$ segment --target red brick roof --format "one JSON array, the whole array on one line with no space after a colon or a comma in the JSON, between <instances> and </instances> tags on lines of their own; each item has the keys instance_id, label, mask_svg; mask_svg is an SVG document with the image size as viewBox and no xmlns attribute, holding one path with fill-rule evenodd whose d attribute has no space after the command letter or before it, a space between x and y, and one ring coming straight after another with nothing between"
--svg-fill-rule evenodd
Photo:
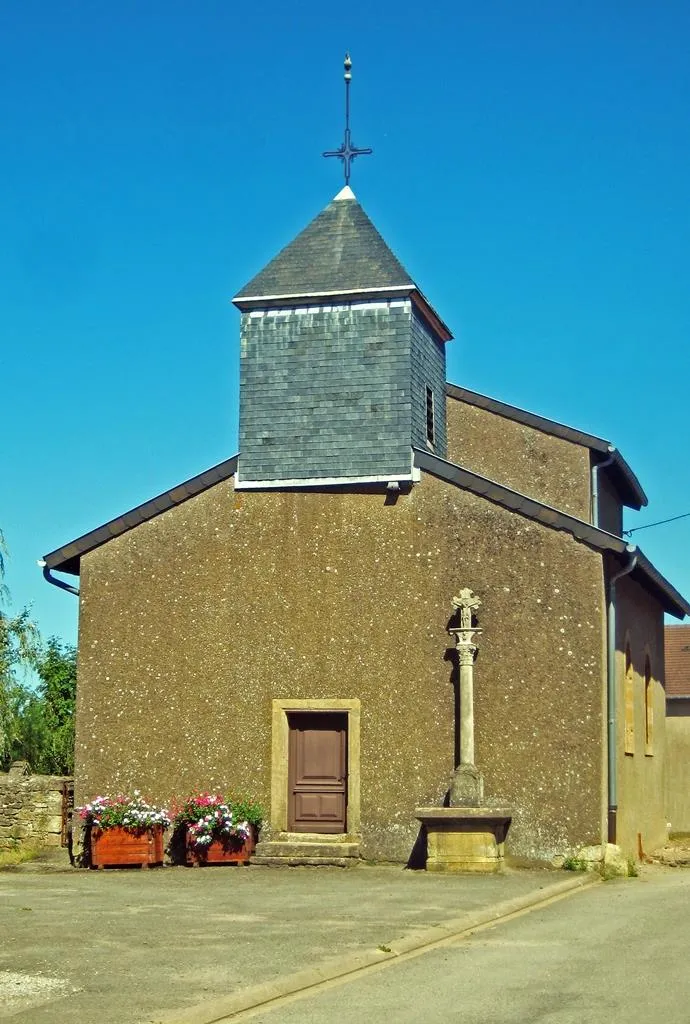
<instances>
[{"instance_id":1,"label":"red brick roof","mask_svg":"<svg viewBox=\"0 0 690 1024\"><path fill-rule=\"evenodd\" d=\"M690 696L690 625L666 625L664 631L665 662L666 676L666 690L667 696Z\"/></svg>"}]
</instances>

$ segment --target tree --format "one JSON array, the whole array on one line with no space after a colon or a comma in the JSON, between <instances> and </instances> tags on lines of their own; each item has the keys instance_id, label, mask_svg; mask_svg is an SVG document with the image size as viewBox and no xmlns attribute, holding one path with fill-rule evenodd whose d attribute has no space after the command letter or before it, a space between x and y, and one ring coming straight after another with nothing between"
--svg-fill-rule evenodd
<instances>
[{"instance_id":1,"label":"tree","mask_svg":"<svg viewBox=\"0 0 690 1024\"><path fill-rule=\"evenodd\" d=\"M4 771L15 758L20 729L19 725L23 707L27 698L28 689L22 677L37 666L40 650L40 639L37 627L30 619L28 608L15 615L10 615L2 606L9 606L9 592L4 582L7 550L3 534L0 530L0 766Z\"/></svg>"},{"instance_id":2,"label":"tree","mask_svg":"<svg viewBox=\"0 0 690 1024\"><path fill-rule=\"evenodd\" d=\"M76 688L76 649L53 636L44 644L27 608L12 616L1 607L9 605L10 597L4 582L5 560L8 553L0 530L0 770L6 770L13 761L19 759L28 761L33 772L40 774L72 774L74 761L74 712ZM37 685L31 685L26 681L31 674L38 677Z\"/></svg>"},{"instance_id":3,"label":"tree","mask_svg":"<svg viewBox=\"0 0 690 1024\"><path fill-rule=\"evenodd\" d=\"M52 636L47 642L36 666L40 681L38 688L38 711L32 706L27 723L28 735L32 735L39 744L38 751L34 756L39 767L34 769L49 774L72 774L74 767L74 718L76 691L76 648ZM42 738L39 722L43 727Z\"/></svg>"}]
</instances>

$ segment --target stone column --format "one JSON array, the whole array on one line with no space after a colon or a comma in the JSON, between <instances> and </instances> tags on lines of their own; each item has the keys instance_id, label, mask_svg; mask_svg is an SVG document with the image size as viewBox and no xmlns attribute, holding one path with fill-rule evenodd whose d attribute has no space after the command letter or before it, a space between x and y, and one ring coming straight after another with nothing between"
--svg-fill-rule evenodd
<instances>
[{"instance_id":1,"label":"stone column","mask_svg":"<svg viewBox=\"0 0 690 1024\"><path fill-rule=\"evenodd\" d=\"M470 643L463 644L457 643L460 673L460 696L461 708L460 731L460 763L474 765L475 761L474 744L473 685L473 665L476 646Z\"/></svg>"},{"instance_id":2,"label":"stone column","mask_svg":"<svg viewBox=\"0 0 690 1024\"><path fill-rule=\"evenodd\" d=\"M453 606L460 614L460 626L448 630L455 639L459 665L460 717L460 764L456 766L450 790L450 801L452 806L467 805L478 806L483 798L483 780L475 765L474 736L473 681L474 660L477 647L473 637L482 631L472 624L472 617L482 603L469 588L464 588L452 601Z\"/></svg>"}]
</instances>

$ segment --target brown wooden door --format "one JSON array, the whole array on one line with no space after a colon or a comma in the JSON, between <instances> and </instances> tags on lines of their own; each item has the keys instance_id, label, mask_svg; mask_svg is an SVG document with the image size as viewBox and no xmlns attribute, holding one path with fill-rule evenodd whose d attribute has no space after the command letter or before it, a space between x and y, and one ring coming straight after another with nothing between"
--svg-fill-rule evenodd
<instances>
[{"instance_id":1,"label":"brown wooden door","mask_svg":"<svg viewBox=\"0 0 690 1024\"><path fill-rule=\"evenodd\" d=\"M288 830L296 832L341 833L346 831L347 757L347 715L327 712L296 712L288 714L289 732L289 755L288 778L289 794Z\"/></svg>"}]
</instances>

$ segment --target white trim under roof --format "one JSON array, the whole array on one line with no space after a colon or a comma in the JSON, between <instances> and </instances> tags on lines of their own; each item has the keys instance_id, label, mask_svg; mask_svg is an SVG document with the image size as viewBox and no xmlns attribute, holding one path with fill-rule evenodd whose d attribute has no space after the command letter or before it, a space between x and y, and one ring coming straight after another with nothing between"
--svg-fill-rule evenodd
<instances>
[{"instance_id":1,"label":"white trim under roof","mask_svg":"<svg viewBox=\"0 0 690 1024\"><path fill-rule=\"evenodd\" d=\"M367 476L333 477L302 478L256 481L248 481L240 480L238 471L235 475L234 490L271 489L276 489L288 487L301 488L309 488L344 485L363 484L378 484L400 482L413 482L419 478L414 473L404 474L394 474Z\"/></svg>"},{"instance_id":2,"label":"white trim under roof","mask_svg":"<svg viewBox=\"0 0 690 1024\"><path fill-rule=\"evenodd\" d=\"M249 302L272 302L285 299L308 298L324 298L330 296L366 294L376 293L407 292L416 289L416 284L411 283L399 286L376 287L347 289L332 291L302 292L271 295L259 295L255 296L237 295L230 301Z\"/></svg>"}]
</instances>

